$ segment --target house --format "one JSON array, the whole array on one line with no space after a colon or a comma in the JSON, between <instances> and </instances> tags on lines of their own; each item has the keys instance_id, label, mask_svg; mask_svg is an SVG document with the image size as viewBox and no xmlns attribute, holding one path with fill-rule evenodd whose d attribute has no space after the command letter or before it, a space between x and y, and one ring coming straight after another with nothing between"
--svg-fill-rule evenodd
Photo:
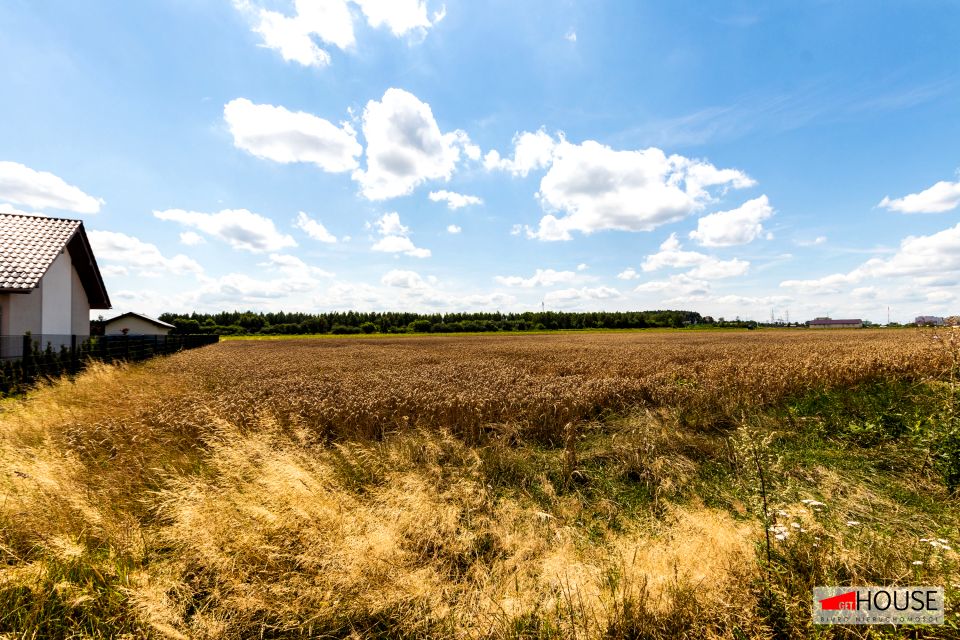
<instances>
[{"instance_id":1,"label":"house","mask_svg":"<svg viewBox=\"0 0 960 640\"><path fill-rule=\"evenodd\" d=\"M945 324L945 320L943 317L931 316L917 316L915 319L915 324L918 326L942 326Z\"/></svg>"},{"instance_id":2,"label":"house","mask_svg":"<svg viewBox=\"0 0 960 640\"><path fill-rule=\"evenodd\" d=\"M81 220L16 214L0 213L0 336L22 336L28 332L46 342L55 343L54 347L69 343L71 335L85 337L89 335L90 309L111 309L111 303Z\"/></svg>"},{"instance_id":3,"label":"house","mask_svg":"<svg viewBox=\"0 0 960 640\"><path fill-rule=\"evenodd\" d=\"M828 317L819 317L812 320L807 323L810 328L863 328L863 321L860 319L832 319Z\"/></svg>"},{"instance_id":4,"label":"house","mask_svg":"<svg viewBox=\"0 0 960 640\"><path fill-rule=\"evenodd\" d=\"M121 335L141 336L146 335L166 335L175 327L171 324L134 312L128 312L104 321L104 335L110 336Z\"/></svg>"}]
</instances>

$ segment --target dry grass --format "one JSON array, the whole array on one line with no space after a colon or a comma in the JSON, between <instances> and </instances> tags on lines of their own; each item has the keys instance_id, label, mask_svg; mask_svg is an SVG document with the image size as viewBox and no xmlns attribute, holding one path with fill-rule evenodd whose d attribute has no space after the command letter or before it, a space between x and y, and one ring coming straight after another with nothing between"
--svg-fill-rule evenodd
<instances>
[{"instance_id":1,"label":"dry grass","mask_svg":"<svg viewBox=\"0 0 960 640\"><path fill-rule=\"evenodd\" d=\"M898 498L882 471L872 475L825 458L792 460L814 448L807 443L786 445L789 430L775 418L736 430L745 420L809 390L850 387L874 380L917 381L944 373L950 361L915 332L784 333L771 334L643 334L353 341L232 342L134 366L94 367L75 380L39 389L24 401L6 401L0 414L0 630L16 637L546 637L766 637L772 633L809 634L807 600L789 599L819 580L923 580L960 582L956 553L918 542L920 535L955 538L959 508L939 482L918 465L898 471L905 485L941 504L937 514ZM762 561L763 518L747 448L763 445L774 515L792 534L775 543L773 568ZM800 500L822 499L827 510L816 513Z\"/></svg>"}]
</instances>

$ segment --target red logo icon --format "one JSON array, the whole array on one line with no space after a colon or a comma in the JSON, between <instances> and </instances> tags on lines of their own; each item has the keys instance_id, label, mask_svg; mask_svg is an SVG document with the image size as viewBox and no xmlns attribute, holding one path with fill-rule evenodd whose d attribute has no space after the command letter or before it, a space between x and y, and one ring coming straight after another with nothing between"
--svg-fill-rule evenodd
<instances>
[{"instance_id":1,"label":"red logo icon","mask_svg":"<svg viewBox=\"0 0 960 640\"><path fill-rule=\"evenodd\" d=\"M850 591L846 593L819 600L822 610L828 611L851 610L857 610L857 591Z\"/></svg>"}]
</instances>

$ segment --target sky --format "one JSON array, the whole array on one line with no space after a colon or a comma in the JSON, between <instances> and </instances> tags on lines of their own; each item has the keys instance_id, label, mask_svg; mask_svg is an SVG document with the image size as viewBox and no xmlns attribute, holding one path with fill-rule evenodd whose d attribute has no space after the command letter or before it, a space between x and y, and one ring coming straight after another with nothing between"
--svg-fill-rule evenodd
<instances>
[{"instance_id":1,"label":"sky","mask_svg":"<svg viewBox=\"0 0 960 640\"><path fill-rule=\"evenodd\" d=\"M960 315L960 3L950 1L666 2L579 0L96 0L3 0L0 11L0 210L83 219L116 312L397 310L418 312L687 309L716 317L802 321L818 316L908 321L919 315Z\"/></svg>"}]
</instances>

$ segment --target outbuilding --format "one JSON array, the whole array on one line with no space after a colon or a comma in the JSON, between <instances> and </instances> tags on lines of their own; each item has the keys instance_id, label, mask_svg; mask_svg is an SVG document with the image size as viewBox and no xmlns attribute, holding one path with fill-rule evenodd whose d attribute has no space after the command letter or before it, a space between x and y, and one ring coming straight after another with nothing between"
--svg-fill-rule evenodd
<instances>
[{"instance_id":1,"label":"outbuilding","mask_svg":"<svg viewBox=\"0 0 960 640\"><path fill-rule=\"evenodd\" d=\"M108 336L121 335L141 336L148 335L168 335L171 330L175 328L173 325L145 315L133 312L128 312L104 321L104 334Z\"/></svg>"},{"instance_id":2,"label":"outbuilding","mask_svg":"<svg viewBox=\"0 0 960 640\"><path fill-rule=\"evenodd\" d=\"M808 322L808 326L811 328L863 328L863 323L862 319L832 319L828 317L820 317Z\"/></svg>"}]
</instances>

